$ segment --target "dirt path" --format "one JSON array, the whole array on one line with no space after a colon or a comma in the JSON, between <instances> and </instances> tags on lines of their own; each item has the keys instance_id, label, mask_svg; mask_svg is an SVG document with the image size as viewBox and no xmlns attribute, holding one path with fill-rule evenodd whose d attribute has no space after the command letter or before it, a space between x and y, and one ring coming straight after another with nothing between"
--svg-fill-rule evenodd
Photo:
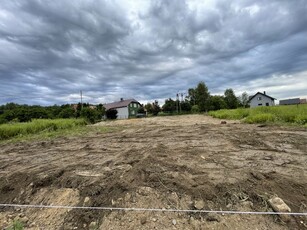
<instances>
[{"instance_id":1,"label":"dirt path","mask_svg":"<svg viewBox=\"0 0 307 230\"><path fill-rule=\"evenodd\" d=\"M71 137L42 142L30 142L14 144L0 144L0 203L40 204L51 205L130 207L143 208L229 210L252 211L271 211L266 200L276 194L289 205L293 212L307 212L307 134L306 129L297 128L261 127L230 121L222 125L220 120L200 115L188 115L190 116L161 117L104 122L95 125L115 127L124 127L111 133L92 133L81 138ZM27 229L212 229L307 229L307 217L291 217L289 222L283 222L276 216L234 215L179 213L172 213L77 210L57 209L40 209L0 208L0 229L5 228L16 217L27 223Z\"/></svg>"}]
</instances>

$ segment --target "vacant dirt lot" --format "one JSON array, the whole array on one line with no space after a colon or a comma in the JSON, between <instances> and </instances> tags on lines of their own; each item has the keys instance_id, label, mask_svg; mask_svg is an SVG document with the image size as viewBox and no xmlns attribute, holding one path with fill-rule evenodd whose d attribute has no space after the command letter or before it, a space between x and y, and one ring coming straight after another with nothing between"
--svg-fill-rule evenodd
<instances>
[{"instance_id":1,"label":"vacant dirt lot","mask_svg":"<svg viewBox=\"0 0 307 230\"><path fill-rule=\"evenodd\" d=\"M107 133L91 132L88 136L57 139L51 141L29 142L14 144L0 144L0 203L33 204L79 206L94 206L175 209L236 210L245 211L272 211L267 202L270 197L279 196L288 204L293 212L307 212L307 129L291 127L275 127L251 125L228 121L222 125L220 120L200 115L188 115L190 116L162 117L105 122L96 125L118 127L117 131ZM0 207L0 229L6 228L16 218L26 223L26 229L307 229L307 218L302 216L292 217L286 222L273 215L239 215L160 212L83 210L79 209L41 209Z\"/></svg>"}]
</instances>

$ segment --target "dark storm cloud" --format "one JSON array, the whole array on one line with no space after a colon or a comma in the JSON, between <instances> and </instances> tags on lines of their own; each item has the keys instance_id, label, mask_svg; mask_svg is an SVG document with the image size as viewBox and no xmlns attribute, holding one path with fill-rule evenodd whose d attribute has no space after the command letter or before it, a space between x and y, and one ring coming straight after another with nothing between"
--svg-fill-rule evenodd
<instances>
[{"instance_id":1,"label":"dark storm cloud","mask_svg":"<svg viewBox=\"0 0 307 230\"><path fill-rule=\"evenodd\" d=\"M307 96L307 13L307 4L306 0L288 1L225 1L199 1L195 0L161 1L106 1L101 0L75 1L8 0L1 2L0 15L0 103L13 102L35 104L73 103L79 101L79 91L83 90L86 100L91 103L102 103L116 100L121 97L133 97L144 102L156 99L165 99L196 85L200 81L205 81L212 93L222 93L227 88L233 87L238 94L244 91L251 93L263 90L273 93L275 97Z\"/></svg>"}]
</instances>

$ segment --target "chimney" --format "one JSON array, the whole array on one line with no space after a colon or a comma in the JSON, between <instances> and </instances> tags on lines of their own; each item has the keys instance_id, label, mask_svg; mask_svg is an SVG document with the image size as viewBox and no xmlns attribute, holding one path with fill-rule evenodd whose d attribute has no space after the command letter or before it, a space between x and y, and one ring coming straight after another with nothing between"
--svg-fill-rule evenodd
<instances>
[{"instance_id":1,"label":"chimney","mask_svg":"<svg viewBox=\"0 0 307 230\"><path fill-rule=\"evenodd\" d=\"M120 98L120 101L123 101L123 98Z\"/></svg>"},{"instance_id":2,"label":"chimney","mask_svg":"<svg viewBox=\"0 0 307 230\"><path fill-rule=\"evenodd\" d=\"M263 94L266 95L266 91L264 91Z\"/></svg>"}]
</instances>

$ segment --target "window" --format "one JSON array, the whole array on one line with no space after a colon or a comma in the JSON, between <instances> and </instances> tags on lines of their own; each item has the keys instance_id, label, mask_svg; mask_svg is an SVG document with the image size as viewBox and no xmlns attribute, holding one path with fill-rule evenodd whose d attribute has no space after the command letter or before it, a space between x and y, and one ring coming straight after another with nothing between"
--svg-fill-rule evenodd
<instances>
[{"instance_id":1,"label":"window","mask_svg":"<svg viewBox=\"0 0 307 230\"><path fill-rule=\"evenodd\" d=\"M132 109L131 114L134 115L135 113L134 109L133 111Z\"/></svg>"},{"instance_id":2,"label":"window","mask_svg":"<svg viewBox=\"0 0 307 230\"><path fill-rule=\"evenodd\" d=\"M260 97L257 98L258 102L259 101L263 99Z\"/></svg>"},{"instance_id":3,"label":"window","mask_svg":"<svg viewBox=\"0 0 307 230\"><path fill-rule=\"evenodd\" d=\"M262 106L262 103L261 103L259 104L258 105L258 106Z\"/></svg>"},{"instance_id":4,"label":"window","mask_svg":"<svg viewBox=\"0 0 307 230\"><path fill-rule=\"evenodd\" d=\"M266 106L269 106L269 103L266 103Z\"/></svg>"}]
</instances>

